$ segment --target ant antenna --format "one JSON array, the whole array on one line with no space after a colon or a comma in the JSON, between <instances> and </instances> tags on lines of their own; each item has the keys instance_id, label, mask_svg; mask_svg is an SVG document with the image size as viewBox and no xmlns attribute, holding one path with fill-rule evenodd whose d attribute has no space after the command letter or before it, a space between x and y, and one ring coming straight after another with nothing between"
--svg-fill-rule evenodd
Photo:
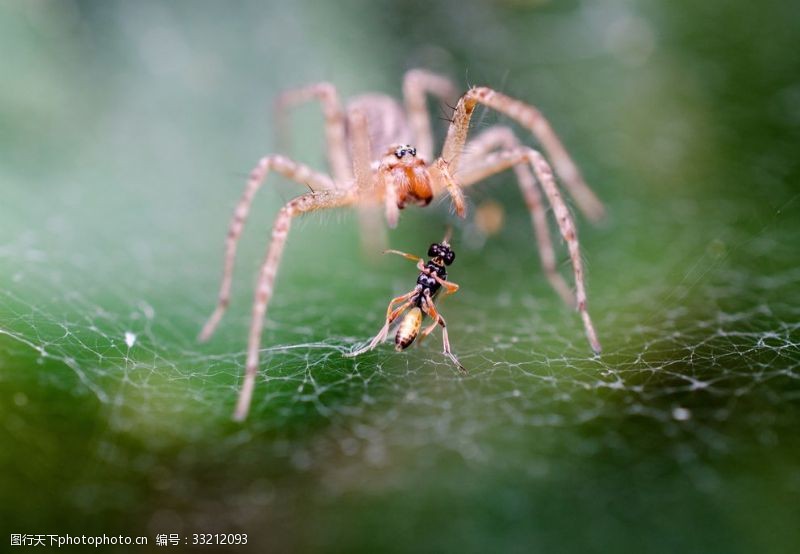
<instances>
[{"instance_id":1,"label":"ant antenna","mask_svg":"<svg viewBox=\"0 0 800 554\"><path fill-rule=\"evenodd\" d=\"M452 235L452 225L448 225L446 229L446 232L444 237L442 241L442 244L447 245L449 245L449 242Z\"/></svg>"}]
</instances>

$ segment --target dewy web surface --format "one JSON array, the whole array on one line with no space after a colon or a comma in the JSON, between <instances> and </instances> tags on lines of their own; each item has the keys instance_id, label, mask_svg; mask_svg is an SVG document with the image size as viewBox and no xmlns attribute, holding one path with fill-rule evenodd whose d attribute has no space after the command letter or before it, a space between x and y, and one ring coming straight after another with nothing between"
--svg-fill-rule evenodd
<instances>
[{"instance_id":1,"label":"dewy web surface","mask_svg":"<svg viewBox=\"0 0 800 554\"><path fill-rule=\"evenodd\" d=\"M623 418L640 417L646 430L675 443L674 456L694 458L694 450L726 452L737 445L717 428L730 418L740 428L736 435L767 443L774 439L781 405L799 400L800 268L790 267L757 273L734 260L771 256L788 248L766 230L757 238L726 249L715 242L695 258L667 251L664 263L677 265L680 276L674 284L659 276L657 268L630 268L642 281L623 296L591 298L606 348L600 357L588 355L576 317L559 306L547 289L526 290L513 274L498 292L465 289L441 308L450 318L452 344L471 374L461 378L442 355L437 334L409 354L398 355L387 345L354 361L342 359L342 353L375 333L387 298L413 278L414 269L398 263L388 274L359 273L369 313L321 284L322 276L304 289L300 307L289 276L278 283L287 295L278 294L265 335L264 358L249 427L288 437L286 428L322 423L324 431L298 444L277 441L300 469L323 463L333 454L353 457L379 467L410 448L421 460L449 452L476 463L497 466L524 464L533 472L544 457L508 456L508 446L529 432L542 434L536 450L549 448L550 430L567 431L566 450L586 454L611 443L625 449L629 431L611 425L608 432L581 433ZM118 259L106 269L94 267L96 261L41 245L42 236L28 234L4 244L0 251L7 280L0 292L2 351L38 362L24 369L31 383L69 395L91 393L119 428L159 428L179 435L202 432L204 421L227 420L242 376L248 276L239 275L239 298L215 345L205 349L194 342L194 334L208 309L209 299L193 287L162 290L167 282L187 282L202 269L184 266L177 275L153 261L146 245L132 245L136 273L120 273ZM25 403L26 390L19 390L14 400Z\"/></svg>"}]
</instances>

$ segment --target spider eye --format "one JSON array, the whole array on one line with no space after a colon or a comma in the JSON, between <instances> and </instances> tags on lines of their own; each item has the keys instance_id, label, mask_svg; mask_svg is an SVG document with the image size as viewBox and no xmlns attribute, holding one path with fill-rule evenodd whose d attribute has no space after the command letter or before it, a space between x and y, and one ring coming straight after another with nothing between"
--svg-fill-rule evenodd
<instances>
[{"instance_id":1,"label":"spider eye","mask_svg":"<svg viewBox=\"0 0 800 554\"><path fill-rule=\"evenodd\" d=\"M444 255L444 259L445 265L449 265L448 266L452 264L455 258L455 254L452 250L448 250Z\"/></svg>"},{"instance_id":2,"label":"spider eye","mask_svg":"<svg viewBox=\"0 0 800 554\"><path fill-rule=\"evenodd\" d=\"M405 150L401 148L399 148L395 150L395 156L399 159L401 159L405 153Z\"/></svg>"},{"instance_id":3,"label":"spider eye","mask_svg":"<svg viewBox=\"0 0 800 554\"><path fill-rule=\"evenodd\" d=\"M407 151L413 156L416 156L416 149L414 148L412 148Z\"/></svg>"},{"instance_id":4,"label":"spider eye","mask_svg":"<svg viewBox=\"0 0 800 554\"><path fill-rule=\"evenodd\" d=\"M430 257L434 257L438 255L438 249L439 245L435 243L430 245L428 252L428 256Z\"/></svg>"}]
</instances>

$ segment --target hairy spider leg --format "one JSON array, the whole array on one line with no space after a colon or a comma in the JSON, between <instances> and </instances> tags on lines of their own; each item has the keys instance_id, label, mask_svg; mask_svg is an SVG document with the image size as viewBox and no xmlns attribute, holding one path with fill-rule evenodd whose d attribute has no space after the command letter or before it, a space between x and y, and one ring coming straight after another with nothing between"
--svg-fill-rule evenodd
<instances>
[{"instance_id":1,"label":"hairy spider leg","mask_svg":"<svg viewBox=\"0 0 800 554\"><path fill-rule=\"evenodd\" d=\"M256 193L265 180L269 171L273 170L293 181L320 191L333 188L333 183L329 177L311 170L308 166L295 162L283 156L277 155L262 157L256 166L251 172L243 193L238 203L229 226L226 240L223 275L218 297L216 308L203 327L198 337L201 342L207 341L211 337L228 307L232 282L237 245Z\"/></svg>"},{"instance_id":2,"label":"hairy spider leg","mask_svg":"<svg viewBox=\"0 0 800 554\"><path fill-rule=\"evenodd\" d=\"M418 153L425 160L432 160L433 154L433 137L429 113L426 101L426 94L431 94L442 102L453 104L458 97L458 91L455 85L447 78L422 69L412 69L405 73L403 81L403 95L407 115Z\"/></svg>"},{"instance_id":3,"label":"hairy spider leg","mask_svg":"<svg viewBox=\"0 0 800 554\"><path fill-rule=\"evenodd\" d=\"M276 98L274 106L274 114L278 135L278 144L288 144L289 128L287 121L288 110L300 104L316 101L320 102L325 120L325 132L327 148L327 154L331 172L336 183L336 188L346 188L352 176L347 147L345 124L345 115L335 86L327 82L321 82L299 88L285 91Z\"/></svg>"},{"instance_id":4,"label":"hairy spider leg","mask_svg":"<svg viewBox=\"0 0 800 554\"><path fill-rule=\"evenodd\" d=\"M443 352L457 367L462 373L467 373L466 369L452 352L450 346L448 334L445 320L437 311L429 294L427 291L423 297L422 310L436 321L434 322L441 326L442 330L443 344Z\"/></svg>"},{"instance_id":5,"label":"hairy spider leg","mask_svg":"<svg viewBox=\"0 0 800 554\"><path fill-rule=\"evenodd\" d=\"M487 87L473 87L459 99L443 148L441 157L448 163L451 173L455 174L465 145L472 115L477 104L481 104L493 109L513 119L528 129L542 145L552 160L568 191L584 214L590 219L596 221L604 215L604 206L585 182L579 170L545 117L533 106L510 97Z\"/></svg>"},{"instance_id":6,"label":"hairy spider leg","mask_svg":"<svg viewBox=\"0 0 800 554\"><path fill-rule=\"evenodd\" d=\"M384 191L384 207L387 226L391 228L396 228L399 218L399 209L398 205L399 193L395 184L394 180L391 175L391 169L381 164L378 170L378 177L379 187Z\"/></svg>"},{"instance_id":7,"label":"hairy spider leg","mask_svg":"<svg viewBox=\"0 0 800 554\"><path fill-rule=\"evenodd\" d=\"M264 318L269 301L272 295L275 278L293 218L301 214L326 209L343 207L353 204L357 197L353 191L337 191L312 192L295 198L281 208L273 225L272 236L265 259L261 267L255 291L255 297L249 335L245 376L234 415L234 420L241 421L246 418L251 403L255 380L259 366L259 351Z\"/></svg>"},{"instance_id":8,"label":"hairy spider leg","mask_svg":"<svg viewBox=\"0 0 800 554\"><path fill-rule=\"evenodd\" d=\"M455 181L452 176L446 162L443 158L438 158L431 167L433 179L439 182L439 189L443 189L447 190L451 198L456 215L464 219L466 215L466 203L462 189Z\"/></svg>"},{"instance_id":9,"label":"hairy spider leg","mask_svg":"<svg viewBox=\"0 0 800 554\"><path fill-rule=\"evenodd\" d=\"M360 191L365 192L373 189L372 182L373 176L371 168L372 155L369 134L368 123L366 115L361 109L351 107L348 111L348 124L349 128L353 170L355 178L355 184Z\"/></svg>"},{"instance_id":10,"label":"hairy spider leg","mask_svg":"<svg viewBox=\"0 0 800 554\"><path fill-rule=\"evenodd\" d=\"M542 198L530 168L527 164L515 164L513 168L520 188L531 216L534 233L537 242L541 265L547 279L565 303L572 307L576 306L575 295L562 276L557 270L555 254ZM470 140L467 144L462 159L462 168L459 172L459 177L469 184L460 183L463 187L484 179L494 172L483 162L488 154L498 148L512 150L521 146L519 140L509 127L499 125L491 127Z\"/></svg>"},{"instance_id":11,"label":"hairy spider leg","mask_svg":"<svg viewBox=\"0 0 800 554\"><path fill-rule=\"evenodd\" d=\"M364 253L373 253L386 247L388 239L379 204L379 190L374 186L375 178L371 165L372 155L367 117L364 111L360 107L348 106L348 130L355 182L361 196L357 209L362 249Z\"/></svg>"},{"instance_id":12,"label":"hairy spider leg","mask_svg":"<svg viewBox=\"0 0 800 554\"><path fill-rule=\"evenodd\" d=\"M588 311L584 280L584 273L575 224L563 198L558 190L551 168L542 155L534 150L524 146L513 150L495 152L486 157L484 165L463 176L462 186L468 186L477 181L521 163L530 164L552 208L560 232L567 245L573 269L576 289L577 309L581 316L588 341L594 352L601 353L601 347Z\"/></svg>"}]
</instances>

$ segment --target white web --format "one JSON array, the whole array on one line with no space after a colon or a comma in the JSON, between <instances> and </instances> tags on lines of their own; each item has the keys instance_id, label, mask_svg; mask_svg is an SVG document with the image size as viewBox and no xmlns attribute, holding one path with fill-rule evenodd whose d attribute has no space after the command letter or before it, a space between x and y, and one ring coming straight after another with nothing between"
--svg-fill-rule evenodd
<instances>
[{"instance_id":1,"label":"white web","mask_svg":"<svg viewBox=\"0 0 800 554\"><path fill-rule=\"evenodd\" d=\"M270 432L272 444L299 468L322 467L339 472L366 464L382 468L411 451L422 465L449 452L476 463L501 467L520 464L536 474L546 464L547 456L509 456L522 437L538 434L536 453L553 448L556 435L569 452L587 455L611 444L623 449L631 438L615 424L598 434L596 426L640 416L646 429L675 442L674 457L694 459L699 451L726 452L737 447L738 436L769 443L779 431L775 417L782 403L800 399L800 360L798 339L800 272L795 266L760 273L734 263L734 254L746 259L773 255L786 247L764 233L727 254L716 245L693 257L680 248L664 252L663 267L627 265L642 285L605 299L601 291L614 291L613 283L601 285L590 300L606 348L601 357L590 356L577 317L560 306L554 293L541 284L527 290L512 272L494 293L469 287L469 262L452 266L453 279L463 284L461 293L443 302L442 311L449 319L453 348L471 373L461 378L442 355L438 331L410 353L396 354L388 344L353 361L340 356L356 343L366 340L378 329L386 301L413 281L415 269L402 263L358 273L358 291L343 291L343 284L325 286L335 278L347 281L348 260L330 276L306 274L302 255L292 256L271 306L253 412L238 440L249 440L255 433ZM134 259L115 256L104 269L65 249L44 246L41 235L27 234L0 249L7 280L0 294L2 348L10 359L35 360L26 381L64 395L94 396L114 427L146 436L194 436L228 420L242 377L251 276L239 269L234 305L210 347L198 345L193 338L213 302L213 285L207 287L218 272L200 266L159 264L174 253L172 244L162 252L149 241L129 244ZM714 430L728 420L740 427L733 437ZM329 459L354 457L360 463L331 465ZM118 272L122 260L130 260L137 271ZM319 429L298 439L297 429ZM30 391L19 390L17 399L24 403ZM667 268L677 270L677 279L666 278ZM300 224L295 233L314 232ZM610 253L610 268L621 255Z\"/></svg>"}]
</instances>

